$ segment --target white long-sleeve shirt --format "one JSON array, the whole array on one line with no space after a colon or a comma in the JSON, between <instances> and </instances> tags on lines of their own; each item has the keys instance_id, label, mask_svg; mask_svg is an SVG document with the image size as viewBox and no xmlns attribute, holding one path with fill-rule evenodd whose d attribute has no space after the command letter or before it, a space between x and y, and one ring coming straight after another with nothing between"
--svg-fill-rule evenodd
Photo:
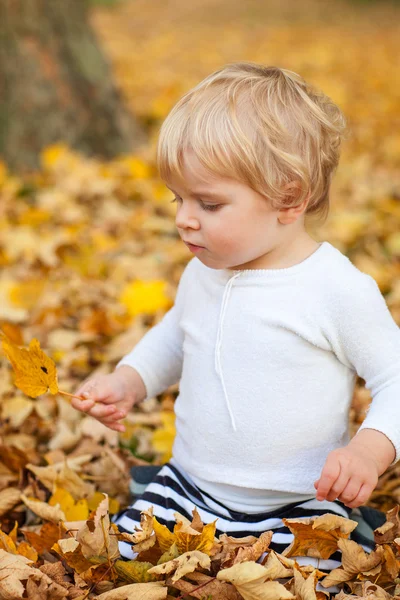
<instances>
[{"instance_id":1,"label":"white long-sleeve shirt","mask_svg":"<svg viewBox=\"0 0 400 600\"><path fill-rule=\"evenodd\" d=\"M195 257L187 265L180 280L174 305L166 314L119 363L133 366L142 377L149 397L153 397L180 380L179 394L175 402L176 428L173 457L202 489L235 510L256 512L315 497L314 481L318 479L329 452L349 443L348 416L357 374L364 379L373 399L361 428L372 428L385 434L396 448L395 464L400 457L400 332L374 279L356 268L346 256L328 242L323 242L311 256L290 268L251 270L210 269Z\"/></svg>"}]
</instances>

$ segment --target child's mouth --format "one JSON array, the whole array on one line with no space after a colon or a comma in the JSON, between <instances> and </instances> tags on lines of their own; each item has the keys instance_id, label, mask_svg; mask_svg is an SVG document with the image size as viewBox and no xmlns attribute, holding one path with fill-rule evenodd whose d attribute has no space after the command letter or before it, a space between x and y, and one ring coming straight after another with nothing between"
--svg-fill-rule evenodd
<instances>
[{"instance_id":1,"label":"child's mouth","mask_svg":"<svg viewBox=\"0 0 400 600\"><path fill-rule=\"evenodd\" d=\"M184 243L188 246L188 247L190 251L195 252L197 252L205 248L203 247L194 245L187 242Z\"/></svg>"}]
</instances>

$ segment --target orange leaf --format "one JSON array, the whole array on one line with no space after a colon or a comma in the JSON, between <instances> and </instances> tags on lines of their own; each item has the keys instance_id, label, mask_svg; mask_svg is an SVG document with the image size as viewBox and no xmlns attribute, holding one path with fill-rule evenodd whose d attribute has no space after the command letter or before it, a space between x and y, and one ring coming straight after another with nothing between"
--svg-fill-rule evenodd
<instances>
[{"instance_id":1,"label":"orange leaf","mask_svg":"<svg viewBox=\"0 0 400 600\"><path fill-rule=\"evenodd\" d=\"M285 524L295 536L293 542L281 553L285 556L307 556L317 558L327 559L338 549L338 540L342 538L347 538L357 525L357 521L355 521L327 513L321 516L313 518L295 519L282 519Z\"/></svg>"}]
</instances>

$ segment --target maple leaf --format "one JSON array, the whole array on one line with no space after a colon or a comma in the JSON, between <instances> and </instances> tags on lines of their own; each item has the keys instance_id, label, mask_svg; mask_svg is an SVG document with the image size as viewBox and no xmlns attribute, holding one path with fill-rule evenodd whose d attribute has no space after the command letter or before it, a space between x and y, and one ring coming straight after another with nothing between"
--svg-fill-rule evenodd
<instances>
[{"instance_id":1,"label":"maple leaf","mask_svg":"<svg viewBox=\"0 0 400 600\"><path fill-rule=\"evenodd\" d=\"M328 513L317 517L298 519L282 519L285 524L295 536L293 542L281 554L286 557L295 556L307 556L317 558L328 559L337 549L339 539L348 537L353 530L357 527L358 522Z\"/></svg>"},{"instance_id":2,"label":"maple leaf","mask_svg":"<svg viewBox=\"0 0 400 600\"><path fill-rule=\"evenodd\" d=\"M204 526L199 517L197 509L194 507L192 524L184 517L178 513L174 513L177 522L172 534L167 527L159 523L155 517L153 517L153 526L159 546L163 552L168 551L175 542L179 552L180 553L197 550L210 556L214 544L216 525L216 520ZM193 525L200 529L200 531L196 530Z\"/></svg>"},{"instance_id":3,"label":"maple leaf","mask_svg":"<svg viewBox=\"0 0 400 600\"><path fill-rule=\"evenodd\" d=\"M56 368L54 361L41 350L39 341L35 338L30 341L29 349L24 348L20 348L3 334L2 347L7 357L11 363L15 373L14 381L16 386L29 396L35 398L49 390L53 394L58 393L58 389Z\"/></svg>"},{"instance_id":4,"label":"maple leaf","mask_svg":"<svg viewBox=\"0 0 400 600\"><path fill-rule=\"evenodd\" d=\"M33 338L30 342L29 349L24 348L20 348L15 344L1 331L2 341L2 347L14 370L14 383L19 389L32 398L35 398L49 391L52 394L62 394L71 397L75 396L58 388L56 366L53 360L43 352L37 339Z\"/></svg>"}]
</instances>

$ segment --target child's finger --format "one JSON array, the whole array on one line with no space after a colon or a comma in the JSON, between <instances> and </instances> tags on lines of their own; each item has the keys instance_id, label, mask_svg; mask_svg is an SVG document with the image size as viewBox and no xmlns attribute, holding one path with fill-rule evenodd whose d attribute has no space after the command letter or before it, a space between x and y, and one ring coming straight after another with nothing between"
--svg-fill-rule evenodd
<instances>
[{"instance_id":1,"label":"child's finger","mask_svg":"<svg viewBox=\"0 0 400 600\"><path fill-rule=\"evenodd\" d=\"M109 428L115 431L120 432L125 432L126 428L122 423L114 422L107 422L103 421L103 424Z\"/></svg>"},{"instance_id":2,"label":"child's finger","mask_svg":"<svg viewBox=\"0 0 400 600\"><path fill-rule=\"evenodd\" d=\"M356 498L351 502L346 505L350 507L351 508L356 508L366 503L372 492L374 488L364 483L361 487L359 492Z\"/></svg>"},{"instance_id":3,"label":"child's finger","mask_svg":"<svg viewBox=\"0 0 400 600\"><path fill-rule=\"evenodd\" d=\"M320 478L316 496L317 500L324 500L329 493L333 485L336 481L340 473L340 464L337 459L329 455L322 470Z\"/></svg>"},{"instance_id":4,"label":"child's finger","mask_svg":"<svg viewBox=\"0 0 400 600\"><path fill-rule=\"evenodd\" d=\"M89 411L90 415L98 419L106 418L116 413L118 409L115 405L111 404L95 403Z\"/></svg>"},{"instance_id":5,"label":"child's finger","mask_svg":"<svg viewBox=\"0 0 400 600\"><path fill-rule=\"evenodd\" d=\"M79 400L78 398L74 397L71 400L71 405L76 409L83 412L87 412L93 407L95 403L94 400L90 399L84 400Z\"/></svg>"},{"instance_id":6,"label":"child's finger","mask_svg":"<svg viewBox=\"0 0 400 600\"><path fill-rule=\"evenodd\" d=\"M361 480L353 478L349 478L347 485L344 488L342 492L338 495L338 499L346 504L354 501L357 497L363 484Z\"/></svg>"}]
</instances>

